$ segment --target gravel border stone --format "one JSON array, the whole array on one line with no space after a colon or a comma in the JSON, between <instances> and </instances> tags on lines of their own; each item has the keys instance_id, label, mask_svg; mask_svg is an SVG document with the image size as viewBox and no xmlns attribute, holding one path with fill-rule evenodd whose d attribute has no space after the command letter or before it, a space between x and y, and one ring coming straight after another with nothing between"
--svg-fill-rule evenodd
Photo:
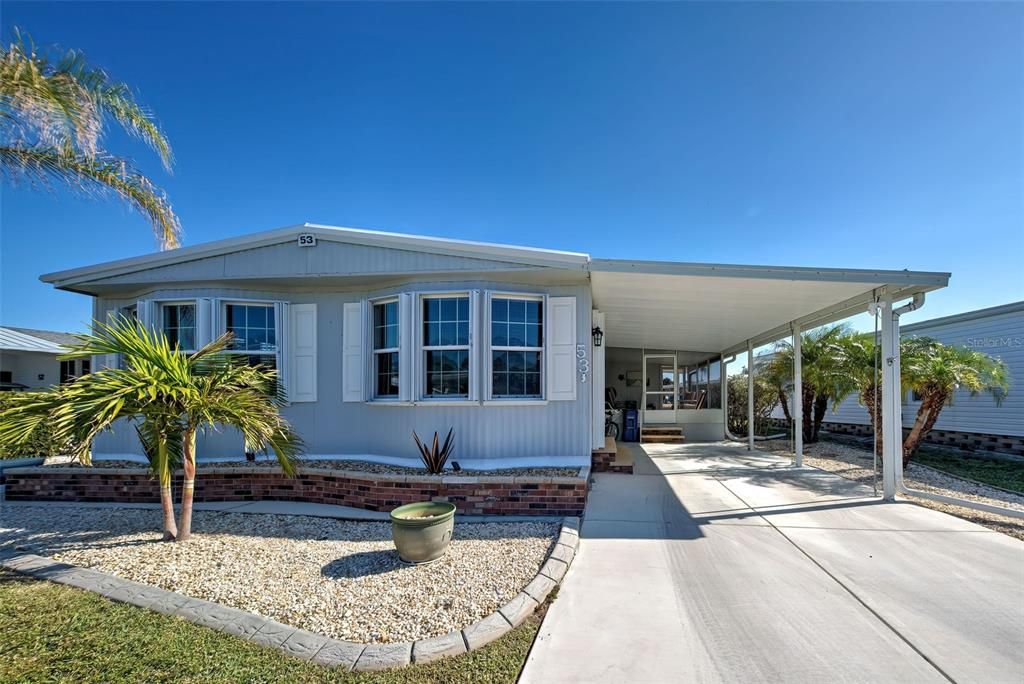
<instances>
[{"instance_id":1,"label":"gravel border stone","mask_svg":"<svg viewBox=\"0 0 1024 684\"><path fill-rule=\"evenodd\" d=\"M94 592L110 599L182 618L263 646L275 648L300 659L352 671L378 671L407 666L411 663L425 663L475 650L495 640L523 622L546 598L564 576L578 549L579 518L567 517L563 522L558 540L538 574L517 596L496 611L462 629L442 636L411 642L360 644L338 640L284 624L247 612L208 601L188 598L177 593L124 579L106 573L62 563L50 558L10 549L0 550L0 566L16 572Z\"/></svg>"}]
</instances>

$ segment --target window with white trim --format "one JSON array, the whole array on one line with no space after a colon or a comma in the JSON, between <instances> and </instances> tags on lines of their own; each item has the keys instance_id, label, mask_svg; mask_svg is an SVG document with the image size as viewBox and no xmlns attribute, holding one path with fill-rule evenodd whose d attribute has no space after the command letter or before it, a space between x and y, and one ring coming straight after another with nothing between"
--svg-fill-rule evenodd
<instances>
[{"instance_id":1,"label":"window with white trim","mask_svg":"<svg viewBox=\"0 0 1024 684\"><path fill-rule=\"evenodd\" d=\"M224 310L226 331L233 335L227 351L232 354L243 357L249 365L261 365L273 368L277 368L278 338L277 324L274 304L252 303L227 303Z\"/></svg>"},{"instance_id":2,"label":"window with white trim","mask_svg":"<svg viewBox=\"0 0 1024 684\"><path fill-rule=\"evenodd\" d=\"M468 295L445 295L441 296L423 296L422 301L422 349L424 364L424 380L423 397L428 398L469 398L469 392L471 356L470 351L470 299Z\"/></svg>"},{"instance_id":3,"label":"window with white trim","mask_svg":"<svg viewBox=\"0 0 1024 684\"><path fill-rule=\"evenodd\" d=\"M543 353L543 300L538 298L504 297L494 296L491 300L491 338L491 398L539 399L543 397L542 371Z\"/></svg>"},{"instance_id":4,"label":"window with white trim","mask_svg":"<svg viewBox=\"0 0 1024 684\"><path fill-rule=\"evenodd\" d=\"M161 329L172 347L178 346L181 352L194 352L196 348L196 307L194 303L166 303L161 305Z\"/></svg>"},{"instance_id":5,"label":"window with white trim","mask_svg":"<svg viewBox=\"0 0 1024 684\"><path fill-rule=\"evenodd\" d=\"M399 303L397 299L373 303L372 308L373 376L374 398L397 398L399 394Z\"/></svg>"}]
</instances>

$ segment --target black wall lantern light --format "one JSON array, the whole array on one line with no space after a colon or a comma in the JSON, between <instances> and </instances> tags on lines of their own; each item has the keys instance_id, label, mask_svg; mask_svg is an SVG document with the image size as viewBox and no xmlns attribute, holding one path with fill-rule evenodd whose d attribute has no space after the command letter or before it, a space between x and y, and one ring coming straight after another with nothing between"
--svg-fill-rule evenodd
<instances>
[{"instance_id":1,"label":"black wall lantern light","mask_svg":"<svg viewBox=\"0 0 1024 684\"><path fill-rule=\"evenodd\" d=\"M599 327L594 327L592 330L593 342L594 347L601 347L604 335L603 330Z\"/></svg>"}]
</instances>

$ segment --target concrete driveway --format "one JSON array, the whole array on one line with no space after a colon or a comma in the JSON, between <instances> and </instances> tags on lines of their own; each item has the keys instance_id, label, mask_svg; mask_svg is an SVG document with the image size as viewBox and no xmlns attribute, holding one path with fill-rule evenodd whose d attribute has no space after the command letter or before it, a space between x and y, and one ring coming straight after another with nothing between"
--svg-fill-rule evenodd
<instances>
[{"instance_id":1,"label":"concrete driveway","mask_svg":"<svg viewBox=\"0 0 1024 684\"><path fill-rule=\"evenodd\" d=\"M871 497L871 490L815 468L794 469L777 457L724 443L635 447L636 475L597 475L584 520L581 549L543 625L523 673L521 682L1024 682L1024 543L946 514L907 503L884 504Z\"/></svg>"}]
</instances>

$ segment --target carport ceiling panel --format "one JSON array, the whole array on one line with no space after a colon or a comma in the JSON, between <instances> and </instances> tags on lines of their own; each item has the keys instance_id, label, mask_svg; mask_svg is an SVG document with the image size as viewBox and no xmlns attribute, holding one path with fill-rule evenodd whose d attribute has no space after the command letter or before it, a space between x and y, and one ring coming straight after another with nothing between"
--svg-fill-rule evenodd
<instances>
[{"instance_id":1,"label":"carport ceiling panel","mask_svg":"<svg viewBox=\"0 0 1024 684\"><path fill-rule=\"evenodd\" d=\"M604 272L594 274L592 282L595 306L606 315L604 330L610 346L718 351L739 343L775 327L869 291L881 284L871 283L688 276Z\"/></svg>"}]
</instances>

